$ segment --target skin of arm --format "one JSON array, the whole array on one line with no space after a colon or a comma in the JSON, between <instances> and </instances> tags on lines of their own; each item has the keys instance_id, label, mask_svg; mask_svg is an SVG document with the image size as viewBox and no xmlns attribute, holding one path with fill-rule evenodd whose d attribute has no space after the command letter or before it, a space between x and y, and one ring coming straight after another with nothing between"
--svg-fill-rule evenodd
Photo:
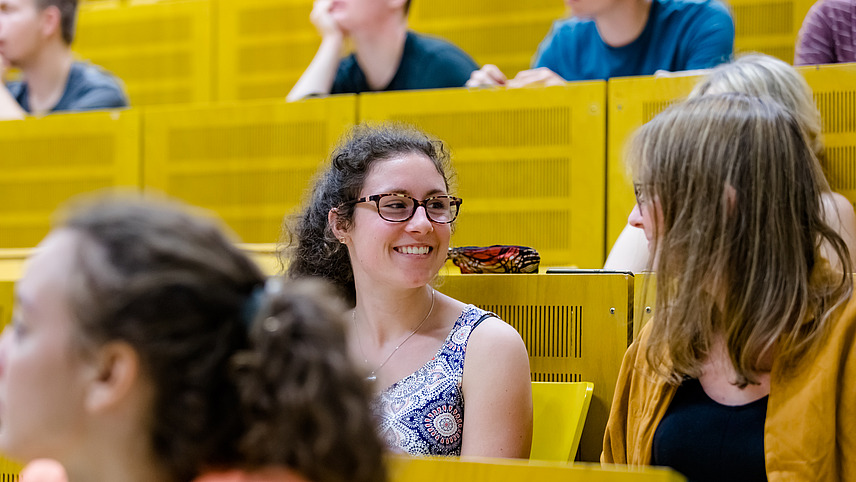
<instances>
[{"instance_id":1,"label":"skin of arm","mask_svg":"<svg viewBox=\"0 0 856 482\"><path fill-rule=\"evenodd\" d=\"M826 223L838 233L844 240L850 253L851 264L856 265L856 214L852 205L847 198L838 193L832 192L822 193L822 199L824 210L824 216ZM824 244L821 248L822 255L836 268L840 268L836 260L834 253L828 245Z\"/></svg>"},{"instance_id":2,"label":"skin of arm","mask_svg":"<svg viewBox=\"0 0 856 482\"><path fill-rule=\"evenodd\" d=\"M26 113L14 98L4 84L0 84L0 120L6 120L25 119ZM8 64L4 58L0 57L0 79L5 77L5 75L8 69Z\"/></svg>"},{"instance_id":3,"label":"skin of arm","mask_svg":"<svg viewBox=\"0 0 856 482\"><path fill-rule=\"evenodd\" d=\"M344 40L344 34L330 14L332 0L316 0L311 14L310 19L322 37L322 41L315 56L285 99L290 102L302 99L312 94L329 94L333 85L340 60L341 51Z\"/></svg>"},{"instance_id":4,"label":"skin of arm","mask_svg":"<svg viewBox=\"0 0 856 482\"><path fill-rule=\"evenodd\" d=\"M525 346L520 336L511 326L496 318L488 318L478 326L468 341L463 378L463 390L466 410L464 420L461 456L528 458L531 449L532 427L532 400L529 361Z\"/></svg>"}]
</instances>

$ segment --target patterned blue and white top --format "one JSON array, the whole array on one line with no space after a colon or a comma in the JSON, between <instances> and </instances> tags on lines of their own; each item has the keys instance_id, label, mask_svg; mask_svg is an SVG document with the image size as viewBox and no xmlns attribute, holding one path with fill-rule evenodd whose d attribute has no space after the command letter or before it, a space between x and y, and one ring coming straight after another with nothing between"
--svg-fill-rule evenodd
<instances>
[{"instance_id":1,"label":"patterned blue and white top","mask_svg":"<svg viewBox=\"0 0 856 482\"><path fill-rule=\"evenodd\" d=\"M415 455L460 455L461 451L464 414L464 402L462 388L462 380L467 342L472 331L482 320L496 315L469 304L463 310L445 341L435 356L415 372L389 387L376 396L372 404L372 409L379 423L379 433L391 449Z\"/></svg>"}]
</instances>

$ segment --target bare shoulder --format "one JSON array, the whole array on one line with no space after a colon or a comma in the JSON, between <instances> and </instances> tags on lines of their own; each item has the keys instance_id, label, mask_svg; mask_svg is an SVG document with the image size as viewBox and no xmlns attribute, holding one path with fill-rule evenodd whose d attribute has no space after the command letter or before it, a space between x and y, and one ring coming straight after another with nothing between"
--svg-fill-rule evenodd
<instances>
[{"instance_id":1,"label":"bare shoulder","mask_svg":"<svg viewBox=\"0 0 856 482\"><path fill-rule=\"evenodd\" d=\"M518 368L528 376L529 370L529 359L525 345L519 333L511 326L499 318L491 317L482 321L473 331L468 341L467 346L465 369L465 379L469 373L478 372L485 374L496 370L503 371L511 369L517 370Z\"/></svg>"},{"instance_id":2,"label":"bare shoulder","mask_svg":"<svg viewBox=\"0 0 856 482\"><path fill-rule=\"evenodd\" d=\"M513 327L504 321L496 317L492 316L482 321L473 331L468 342L468 355L475 351L479 351L483 349L494 353L498 350L513 349L525 349L521 336Z\"/></svg>"}]
</instances>

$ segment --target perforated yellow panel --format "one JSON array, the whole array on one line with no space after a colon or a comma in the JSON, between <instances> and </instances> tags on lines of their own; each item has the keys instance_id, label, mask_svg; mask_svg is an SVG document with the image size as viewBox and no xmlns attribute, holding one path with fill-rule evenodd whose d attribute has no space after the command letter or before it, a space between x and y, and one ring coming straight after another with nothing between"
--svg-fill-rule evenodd
<instances>
[{"instance_id":1,"label":"perforated yellow panel","mask_svg":"<svg viewBox=\"0 0 856 482\"><path fill-rule=\"evenodd\" d=\"M600 267L603 261L603 229L605 166L605 82L590 82L543 89L493 89L477 91L459 89L360 95L361 119L402 121L418 126L445 141L451 149L458 193L464 200L452 243L457 246L470 245L515 244L532 246L541 253L541 266L570 265Z\"/></svg>"},{"instance_id":2,"label":"perforated yellow panel","mask_svg":"<svg viewBox=\"0 0 856 482\"><path fill-rule=\"evenodd\" d=\"M355 96L337 96L288 104L284 102L258 102L198 108L160 108L148 110L145 115L144 176L146 185L188 202L214 211L225 220L245 243L274 243L279 240L281 223L284 215L294 210L301 201L312 177L325 159L329 149L349 126L356 122Z\"/></svg>"},{"instance_id":3,"label":"perforated yellow panel","mask_svg":"<svg viewBox=\"0 0 856 482\"><path fill-rule=\"evenodd\" d=\"M794 48L798 33L803 20L809 9L815 0L726 0L732 10L735 26L735 52L762 52L779 58L792 64L794 59Z\"/></svg>"},{"instance_id":4,"label":"perforated yellow panel","mask_svg":"<svg viewBox=\"0 0 856 482\"><path fill-rule=\"evenodd\" d=\"M213 100L212 40L211 35L212 21L211 2L207 0L176 1L105 8L98 5L82 6L80 10L77 33L73 48L79 56L105 68L123 80L132 105L170 104L192 102L208 102Z\"/></svg>"},{"instance_id":5,"label":"perforated yellow panel","mask_svg":"<svg viewBox=\"0 0 856 482\"><path fill-rule=\"evenodd\" d=\"M0 171L4 174L0 180L0 248L33 247L48 233L52 215L59 205L75 195L99 189L120 186L139 188L139 117L136 111L126 111L71 114L59 114L39 119L29 118L23 121L0 122L0 143L3 147L3 155L0 159Z\"/></svg>"},{"instance_id":6,"label":"perforated yellow panel","mask_svg":"<svg viewBox=\"0 0 856 482\"><path fill-rule=\"evenodd\" d=\"M628 274L534 274L530 275L461 275L445 277L436 289L466 303L471 303L495 313L519 331L525 343L530 357L532 381L589 381L594 383L594 392L580 446L582 461L598 461L602 448L602 439L622 358L632 335L632 303L633 277Z\"/></svg>"},{"instance_id":7,"label":"perforated yellow panel","mask_svg":"<svg viewBox=\"0 0 856 482\"><path fill-rule=\"evenodd\" d=\"M827 158L824 168L832 190L844 195L856 206L856 64L851 63L797 68L813 89L816 102L823 120L823 132Z\"/></svg>"},{"instance_id":8,"label":"perforated yellow panel","mask_svg":"<svg viewBox=\"0 0 856 482\"><path fill-rule=\"evenodd\" d=\"M462 460L455 457L411 457L395 456L388 460L390 482L426 482L449 481L486 482L512 482L527 481L550 482L681 482L687 480L672 470L657 467L603 466L596 464L576 464L571 466L566 463L546 462L506 459L479 458Z\"/></svg>"},{"instance_id":9,"label":"perforated yellow panel","mask_svg":"<svg viewBox=\"0 0 856 482\"><path fill-rule=\"evenodd\" d=\"M218 0L219 12L217 19L218 58L217 67L219 83L218 100L234 100L272 98L284 99L296 81L311 61L320 43L320 37L308 18L313 6L313 0Z\"/></svg>"},{"instance_id":10,"label":"perforated yellow panel","mask_svg":"<svg viewBox=\"0 0 856 482\"><path fill-rule=\"evenodd\" d=\"M452 42L471 55L480 65L488 63L496 64L507 76L512 77L521 70L528 69L539 44L549 31L553 22L567 13L562 1L550 0L530 0L523 2L516 0L501 0L497 1L483 0L458 1L452 0L413 1L410 24L414 30L439 36Z\"/></svg>"},{"instance_id":11,"label":"perforated yellow panel","mask_svg":"<svg viewBox=\"0 0 856 482\"><path fill-rule=\"evenodd\" d=\"M640 77L611 79L608 84L608 97L609 117L608 128L607 219L606 250L610 249L627 222L627 218L635 202L632 183L625 165L626 145L635 130L661 112L670 105L685 98L702 76L679 76L677 77Z\"/></svg>"},{"instance_id":12,"label":"perforated yellow panel","mask_svg":"<svg viewBox=\"0 0 856 482\"><path fill-rule=\"evenodd\" d=\"M19 478L18 474L22 468L21 465L14 462L0 455L0 482L18 482Z\"/></svg>"}]
</instances>

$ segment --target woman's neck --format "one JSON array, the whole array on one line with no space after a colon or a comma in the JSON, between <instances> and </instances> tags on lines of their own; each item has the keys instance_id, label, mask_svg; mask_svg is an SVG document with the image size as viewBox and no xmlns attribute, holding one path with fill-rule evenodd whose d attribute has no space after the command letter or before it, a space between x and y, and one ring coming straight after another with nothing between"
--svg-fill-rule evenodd
<instances>
[{"instance_id":1,"label":"woman's neck","mask_svg":"<svg viewBox=\"0 0 856 482\"><path fill-rule=\"evenodd\" d=\"M355 328L358 324L361 336L370 337L375 344L381 346L389 340L397 340L410 333L421 323L432 308L434 295L432 287L426 286L408 290L397 290L393 292L384 292L374 289L366 293L357 291L357 302L353 313Z\"/></svg>"}]
</instances>

